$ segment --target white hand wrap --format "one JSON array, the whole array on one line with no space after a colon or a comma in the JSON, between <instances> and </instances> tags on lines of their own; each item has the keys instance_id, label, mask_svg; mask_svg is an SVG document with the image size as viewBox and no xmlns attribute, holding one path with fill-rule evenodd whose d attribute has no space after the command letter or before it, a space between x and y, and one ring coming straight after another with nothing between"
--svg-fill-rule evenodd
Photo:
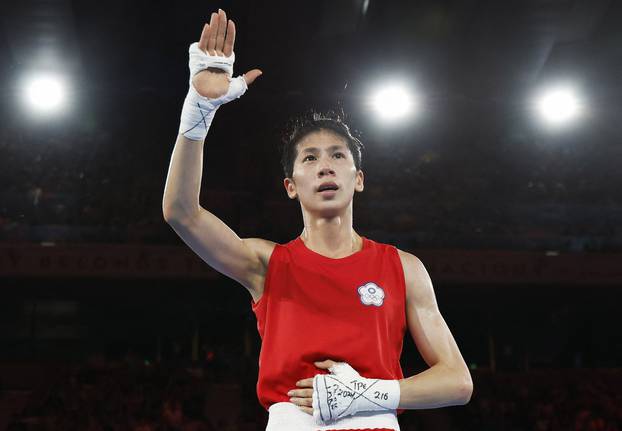
<instances>
[{"instance_id":1,"label":"white hand wrap","mask_svg":"<svg viewBox=\"0 0 622 431\"><path fill-rule=\"evenodd\" d=\"M232 55L228 57L224 56L210 55L200 49L196 41L189 46L189 60L190 76L191 78L199 72L210 67L217 68L225 71L229 76L233 76L233 66L235 59L235 55L232 51Z\"/></svg>"},{"instance_id":2,"label":"white hand wrap","mask_svg":"<svg viewBox=\"0 0 622 431\"><path fill-rule=\"evenodd\" d=\"M364 411L384 411L397 409L400 399L400 389L398 380L385 380L364 378L347 363L341 362L330 368L331 374L319 374L314 376L313 387L313 417L318 425L325 425L340 418Z\"/></svg>"},{"instance_id":3,"label":"white hand wrap","mask_svg":"<svg viewBox=\"0 0 622 431\"><path fill-rule=\"evenodd\" d=\"M233 79L229 78L229 88L227 93L217 99L212 99L199 95L192 83L192 79L197 73L210 67L218 68L225 71L231 77L235 58L234 52L229 57L208 55L198 48L198 41L189 46L189 67L190 71L189 90L183 105L179 130L179 134L183 134L186 138L200 141L204 140L215 113L219 106L240 97L248 88L243 76L239 76Z\"/></svg>"}]
</instances>

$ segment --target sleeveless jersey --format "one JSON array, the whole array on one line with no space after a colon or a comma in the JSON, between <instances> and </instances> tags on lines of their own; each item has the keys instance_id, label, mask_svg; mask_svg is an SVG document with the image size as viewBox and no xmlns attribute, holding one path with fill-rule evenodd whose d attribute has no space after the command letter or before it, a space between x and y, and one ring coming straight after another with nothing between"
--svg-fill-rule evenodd
<instances>
[{"instance_id":1,"label":"sleeveless jersey","mask_svg":"<svg viewBox=\"0 0 622 431\"><path fill-rule=\"evenodd\" d=\"M404 273L397 249L391 245L379 243L362 236L363 246L361 250L347 257L335 259L326 257L307 248L301 237L285 244L276 244L270 259L266 274L263 294L257 303L251 302L262 344L260 353L257 392L260 403L266 408L277 402L289 402L288 390L295 389L298 380L329 372L316 367L313 362L328 359L347 362L365 378L402 379L403 373L399 362L406 328L405 289Z\"/></svg>"}]
</instances>

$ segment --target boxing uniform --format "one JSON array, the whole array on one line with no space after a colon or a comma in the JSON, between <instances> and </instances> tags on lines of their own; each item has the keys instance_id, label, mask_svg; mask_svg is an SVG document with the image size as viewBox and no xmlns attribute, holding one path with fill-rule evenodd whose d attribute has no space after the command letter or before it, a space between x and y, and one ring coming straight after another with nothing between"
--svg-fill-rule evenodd
<instances>
[{"instance_id":1,"label":"boxing uniform","mask_svg":"<svg viewBox=\"0 0 622 431\"><path fill-rule=\"evenodd\" d=\"M403 375L399 361L406 327L404 273L397 249L393 246L376 242L363 237L363 246L361 250L347 257L336 259L326 257L310 250L298 236L287 244L276 244L270 259L265 279L263 295L257 303L251 302L262 344L259 360L257 394L260 402L269 412L268 431L301 431L358 429L375 429L400 430L396 415L402 411L362 412L343 418L330 425L318 426L311 416L289 401L288 391L296 388L296 381L329 372L315 367L314 362L329 359L346 362L366 378L402 380ZM365 396L374 397L372 391Z\"/></svg>"}]
</instances>

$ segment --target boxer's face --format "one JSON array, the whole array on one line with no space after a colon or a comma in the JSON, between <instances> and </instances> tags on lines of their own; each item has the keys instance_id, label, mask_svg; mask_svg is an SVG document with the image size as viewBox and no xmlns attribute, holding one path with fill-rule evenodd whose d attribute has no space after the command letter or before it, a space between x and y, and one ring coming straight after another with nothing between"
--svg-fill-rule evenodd
<instances>
[{"instance_id":1,"label":"boxer's face","mask_svg":"<svg viewBox=\"0 0 622 431\"><path fill-rule=\"evenodd\" d=\"M284 184L289 197L293 199L297 196L303 207L312 212L320 212L326 215L330 213L336 214L350 205L355 191L361 192L364 186L363 182L364 178L362 171L356 169L352 155L344 138L331 131L322 130L306 135L297 145L297 154L294 164L292 178L285 178ZM337 190L319 191L320 185L328 182L335 183Z\"/></svg>"}]
</instances>

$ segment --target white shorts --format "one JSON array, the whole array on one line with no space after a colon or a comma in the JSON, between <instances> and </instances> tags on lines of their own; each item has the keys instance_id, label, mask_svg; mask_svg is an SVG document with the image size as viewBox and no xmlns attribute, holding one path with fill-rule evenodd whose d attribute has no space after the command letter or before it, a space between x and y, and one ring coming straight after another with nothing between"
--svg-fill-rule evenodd
<instances>
[{"instance_id":1,"label":"white shorts","mask_svg":"<svg viewBox=\"0 0 622 431\"><path fill-rule=\"evenodd\" d=\"M395 411L387 412L360 412L354 415L348 416L335 422L330 425L320 426L316 424L312 416L300 410L295 404L288 402L280 402L274 404L269 407L269 416L266 431L318 431L349 429L382 428L387 428L399 431L400 429Z\"/></svg>"}]
</instances>

